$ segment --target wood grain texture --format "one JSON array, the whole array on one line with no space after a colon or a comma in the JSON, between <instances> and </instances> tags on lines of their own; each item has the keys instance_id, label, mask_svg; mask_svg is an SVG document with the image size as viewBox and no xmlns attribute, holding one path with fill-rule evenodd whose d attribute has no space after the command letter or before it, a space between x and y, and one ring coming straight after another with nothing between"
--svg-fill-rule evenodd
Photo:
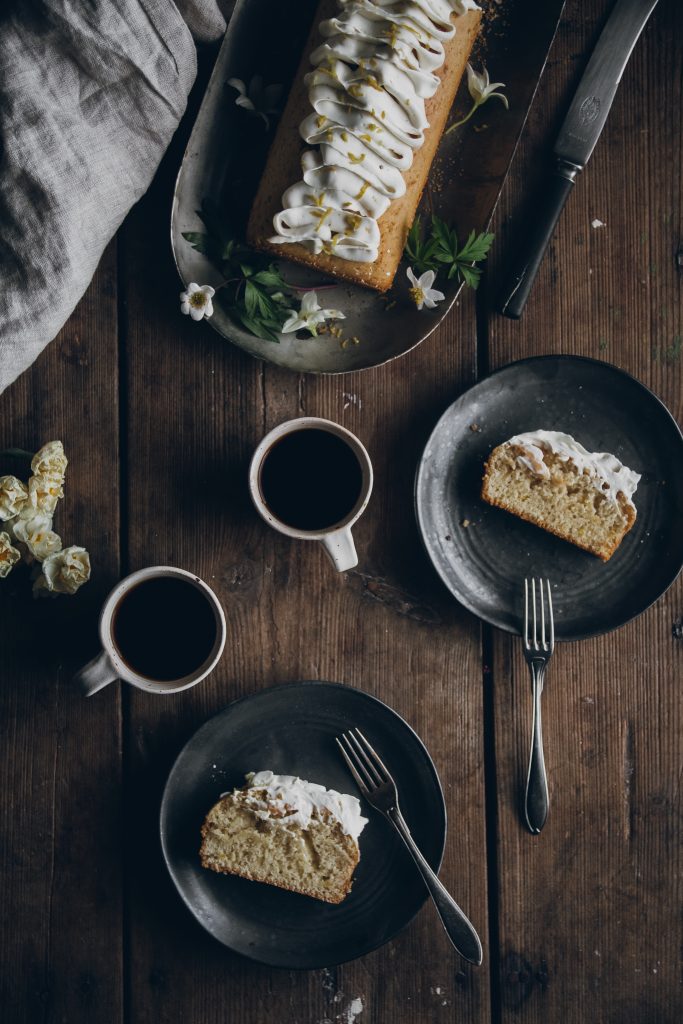
<instances>
[{"instance_id":1,"label":"wood grain texture","mask_svg":"<svg viewBox=\"0 0 683 1024\"><path fill-rule=\"evenodd\" d=\"M544 833L532 838L521 826L520 807L528 755L531 687L516 642L481 628L443 589L421 548L413 513L412 480L422 446L443 409L486 368L538 353L571 352L611 361L640 377L683 419L681 148L683 9L671 0L662 0L636 49L594 158L571 196L522 321L514 324L496 315L495 302L518 221L533 194L564 110L610 6L609 0L570 0L497 217L495 252L477 303L467 293L438 332L411 354L383 368L336 378L299 377L262 365L177 313L178 282L166 247L171 189L183 142L181 130L150 192L129 217L115 250L110 247L87 295L57 341L0 400L0 448L62 437L71 462L57 525L67 541L83 542L93 554L94 580L75 598L34 604L18 569L0 588L2 679L0 698L0 870L4 892L0 929L0 1015L4 1024L186 1024L349 1024L347 1010L358 996L364 1004L355 1024L428 1024L454 1020L477 1024L677 1024L681 1019L681 841L683 589L680 583L639 620L605 639L558 647L550 668L543 708L552 811ZM388 946L353 964L311 972L275 971L236 957L208 937L183 908L162 864L157 814L164 781L179 749L200 724L236 697L301 677L341 680L376 694L405 716L426 742L444 782L450 833L442 877L480 931L486 955L482 970L466 968L448 946L430 905ZM212 679L169 699L113 688L86 701L68 686L72 668L95 652L97 610L119 574L158 561L197 570L217 589L226 610L230 639ZM331 417L354 430L369 449L376 471L376 491L356 530L359 569L337 576L318 547L291 541L267 529L250 506L245 480L249 457L261 435L281 420L304 413ZM122 369L120 457L117 331Z\"/></svg>"},{"instance_id":2,"label":"wood grain texture","mask_svg":"<svg viewBox=\"0 0 683 1024\"><path fill-rule=\"evenodd\" d=\"M474 306L471 296L439 335L391 368L339 378L302 378L256 363L207 330L177 316L170 256L159 259L158 241L168 216L171 177L163 175L131 219L125 236L129 399L128 473L130 495L151 494L151 508L131 502L129 550L130 568L165 560L199 572L216 588L226 610L229 640L220 666L208 682L163 704L139 692L128 696L128 801L132 817L129 922L131 1020L182 1022L200 1011L203 1024L224 1024L226 1011L241 1024L268 1021L342 1021L353 998L361 997L369 1020L437 1020L454 1011L473 1021L488 1021L488 974L465 967L447 943L432 907L425 907L414 924L387 947L352 965L307 973L273 971L235 957L204 934L183 909L165 874L157 841L159 799L172 760L198 725L233 699L267 686L305 678L339 680L374 693L404 715L425 741L442 775L452 824L442 876L486 937L487 921L481 671L478 625L446 596L422 552L412 509L413 471L435 416L472 378L475 351ZM374 459L377 480L369 510L355 529L361 566L348 574L336 575L319 545L292 542L266 527L251 506L246 483L249 456L264 433L278 422L302 414L329 416L356 431Z\"/></svg>"},{"instance_id":3,"label":"wood grain texture","mask_svg":"<svg viewBox=\"0 0 683 1024\"><path fill-rule=\"evenodd\" d=\"M74 597L34 601L27 568L18 565L0 587L2 642L2 684L0 688L0 867L4 905L0 917L0 1015L7 1024L118 1022L122 1016L121 909L122 886L119 848L121 759L119 709L116 691L101 700L85 701L69 681L77 666L97 653L96 623L101 602L118 575L118 403L117 382L116 253L114 245L106 253L91 286L64 330L27 373L7 390L0 401L0 450L13 445L34 451L49 439L62 439L69 460L64 497L55 513L55 526L65 544L80 543L91 552L93 579ZM0 473L15 470L15 465L3 464Z\"/></svg>"},{"instance_id":4,"label":"wood grain texture","mask_svg":"<svg viewBox=\"0 0 683 1024\"><path fill-rule=\"evenodd\" d=\"M682 715L680 697L681 641L672 638L673 623L680 621L683 590L680 583L638 621L608 637L556 649L544 695L544 729L551 804L548 825L538 838L524 832L519 809L527 767L531 712L529 676L516 643L500 635L494 638L493 680L496 778L498 790L498 910L500 934L500 1019L504 1022L593 1021L597 1024L673 1024L683 1013L680 968ZM512 324L488 309L489 353L492 367L538 353L571 352L613 362L648 383L681 422L683 387L681 367L681 271L674 258L681 245L681 77L683 22L681 6L665 2L657 8L626 71L604 134L564 213L522 320ZM493 307L496 283L502 284L505 255L515 245L515 230L549 152L558 123L608 8L596 2L569 5L498 216L499 245L489 295ZM595 218L606 226L590 227Z\"/></svg>"}]
</instances>

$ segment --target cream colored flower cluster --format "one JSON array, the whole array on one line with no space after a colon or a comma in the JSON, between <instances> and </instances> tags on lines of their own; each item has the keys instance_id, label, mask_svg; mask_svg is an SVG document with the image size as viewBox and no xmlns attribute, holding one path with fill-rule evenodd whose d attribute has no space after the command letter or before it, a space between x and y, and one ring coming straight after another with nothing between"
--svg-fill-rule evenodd
<instances>
[{"instance_id":1,"label":"cream colored flower cluster","mask_svg":"<svg viewBox=\"0 0 683 1024\"><path fill-rule=\"evenodd\" d=\"M21 558L41 569L35 575L34 593L59 593L74 594L90 577L90 562L88 553L83 547L71 546L63 549L61 537L53 530L53 516L59 499L63 497L63 487L68 461L61 441L50 441L34 455L31 464L32 475L26 485L14 475L0 476L0 516L5 528L0 533L0 578L6 577Z\"/></svg>"}]
</instances>

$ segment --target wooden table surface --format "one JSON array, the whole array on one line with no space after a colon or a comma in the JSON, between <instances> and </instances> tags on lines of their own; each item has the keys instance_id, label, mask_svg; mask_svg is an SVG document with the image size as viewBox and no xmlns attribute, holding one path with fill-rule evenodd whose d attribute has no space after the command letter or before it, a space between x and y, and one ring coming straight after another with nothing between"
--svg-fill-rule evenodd
<instances>
[{"instance_id":1,"label":"wooden table surface","mask_svg":"<svg viewBox=\"0 0 683 1024\"><path fill-rule=\"evenodd\" d=\"M569 0L495 219L495 251L481 291L465 295L438 334L392 365L339 378L296 376L259 363L178 312L179 287L167 243L171 187L190 122L181 130L153 185L106 252L91 286L57 340L0 401L1 444L35 449L48 438L62 438L71 461L58 532L91 550L94 578L75 598L33 603L20 572L1 584L0 849L3 912L0 918L0 1017L4 1024L59 1022L98 1024L407 1024L442 1021L541 1024L678 1024L683 1018L681 889L683 589L680 582L641 618L610 636L557 649L543 708L552 811L545 832L534 838L522 828L518 811L529 740L530 688L518 641L483 627L445 592L422 549L412 510L413 475L424 442L444 408L486 370L535 353L574 353L612 362L644 380L683 420L681 281L683 271L681 86L683 4L661 0L634 53L593 160L569 202L523 319L512 323L493 311L504 265L561 116L608 10L608 0ZM161 789L175 755L197 726L238 696L307 677L342 681L376 694L403 715L427 743L444 783L450 826L442 877L479 928L486 953L481 969L467 967L449 947L430 905L390 944L357 962L310 972L275 971L239 958L213 941L190 917L174 891L161 859L157 822ZM69 685L73 669L97 651L96 616L106 591L127 571L160 562L196 570L217 589L226 611L230 639L218 670L197 688L165 700L116 685L86 701ZM338 577L318 546L292 542L266 528L250 507L244 474L250 453L267 428L302 413L331 417L358 433L374 458L377 491L356 532L361 566Z\"/></svg>"}]
</instances>

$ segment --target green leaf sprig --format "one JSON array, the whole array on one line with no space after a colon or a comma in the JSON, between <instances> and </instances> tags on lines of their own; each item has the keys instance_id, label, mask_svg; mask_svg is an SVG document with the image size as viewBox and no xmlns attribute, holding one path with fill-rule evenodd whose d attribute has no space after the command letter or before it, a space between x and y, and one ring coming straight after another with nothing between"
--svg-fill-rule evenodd
<instances>
[{"instance_id":1,"label":"green leaf sprig","mask_svg":"<svg viewBox=\"0 0 683 1024\"><path fill-rule=\"evenodd\" d=\"M205 199L198 214L207 228L207 232L185 232L182 237L197 251L207 256L222 273L226 280L215 290L221 293L220 300L229 315L238 320L251 333L263 339L278 342L282 326L290 315L293 301L291 290L282 277L275 262L265 255L256 252L235 239L232 229L220 205L209 199Z\"/></svg>"},{"instance_id":2,"label":"green leaf sprig","mask_svg":"<svg viewBox=\"0 0 683 1024\"><path fill-rule=\"evenodd\" d=\"M423 231L420 217L416 216L407 238L404 255L415 271L419 274L429 270L444 274L448 280L456 279L461 280L474 289L478 286L482 270L476 264L486 259L494 238L493 234L484 232L477 234L472 230L464 245L460 246L455 229L434 214L431 218L431 225L427 232Z\"/></svg>"}]
</instances>

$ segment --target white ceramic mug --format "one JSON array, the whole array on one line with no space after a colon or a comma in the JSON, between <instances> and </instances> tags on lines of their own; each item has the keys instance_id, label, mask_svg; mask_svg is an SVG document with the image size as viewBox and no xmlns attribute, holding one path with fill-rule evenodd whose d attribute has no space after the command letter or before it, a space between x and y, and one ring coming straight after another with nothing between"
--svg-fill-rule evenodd
<instances>
[{"instance_id":1,"label":"white ceramic mug","mask_svg":"<svg viewBox=\"0 0 683 1024\"><path fill-rule=\"evenodd\" d=\"M269 432L258 445L252 458L249 471L249 489L254 504L261 517L271 526L286 536L303 540L314 540L321 543L337 571L341 572L349 570L359 563L351 529L367 507L373 485L373 469L368 453L358 438L344 427L329 420L315 417L301 417L283 423ZM314 429L328 431L347 443L358 459L362 474L361 490L356 503L344 519L325 530L302 530L289 526L274 515L264 500L260 483L261 469L266 457L275 443L286 435L305 429ZM315 473L315 466L310 470Z\"/></svg>"},{"instance_id":2,"label":"white ceramic mug","mask_svg":"<svg viewBox=\"0 0 683 1024\"><path fill-rule=\"evenodd\" d=\"M212 589L195 574L171 566L155 566L142 569L129 575L117 584L107 597L100 615L99 628L102 651L74 676L74 680L81 688L84 695L90 696L116 679L120 679L142 690L152 693L173 693L192 687L209 675L221 657L226 642L226 622L222 606ZM213 609L216 621L216 639L210 654L197 669L185 677L168 681L154 680L139 674L123 660L113 640L113 621L116 610L128 591L143 581L164 577L173 577L185 580L202 592Z\"/></svg>"}]
</instances>

